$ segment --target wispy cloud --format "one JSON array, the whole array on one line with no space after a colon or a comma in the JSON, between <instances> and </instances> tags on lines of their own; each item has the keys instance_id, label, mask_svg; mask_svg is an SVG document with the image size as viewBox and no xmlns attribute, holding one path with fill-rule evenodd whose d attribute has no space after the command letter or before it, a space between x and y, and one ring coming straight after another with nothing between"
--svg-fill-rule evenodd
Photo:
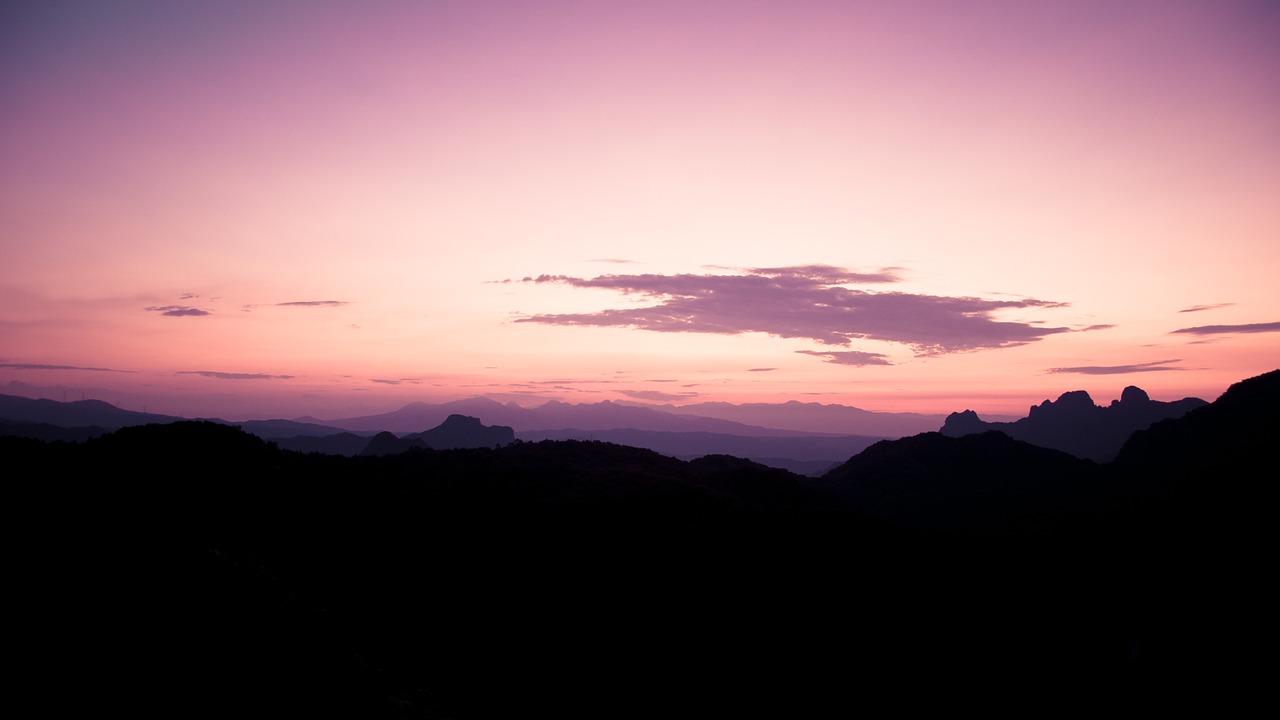
<instances>
[{"instance_id":1,"label":"wispy cloud","mask_svg":"<svg viewBox=\"0 0 1280 720\"><path fill-rule=\"evenodd\" d=\"M1235 303L1218 303L1216 304L1210 304L1193 306L1179 310L1178 312L1183 313L1199 312L1204 311L1218 309L1235 305Z\"/></svg>"},{"instance_id":2,"label":"wispy cloud","mask_svg":"<svg viewBox=\"0 0 1280 720\"><path fill-rule=\"evenodd\" d=\"M1058 374L1062 373L1069 374L1104 375L1127 374L1145 372L1174 371L1186 369L1170 365L1181 362L1180 358L1144 363L1126 365L1104 366L1087 366L1050 368L1047 372Z\"/></svg>"},{"instance_id":3,"label":"wispy cloud","mask_svg":"<svg viewBox=\"0 0 1280 720\"><path fill-rule=\"evenodd\" d=\"M211 314L211 311L188 306L174 305L166 306L148 306L143 309L150 312L158 312L165 316L176 317L189 317L207 316Z\"/></svg>"},{"instance_id":4,"label":"wispy cloud","mask_svg":"<svg viewBox=\"0 0 1280 720\"><path fill-rule=\"evenodd\" d=\"M845 346L858 339L878 340L908 345L920 356L1022 345L1050 335L1072 331L1065 327L1045 327L1038 323L995 320L995 313L1002 310L1062 307L1064 303L1042 301L1032 298L993 300L971 297L950 297L894 292L871 292L846 286L896 282L895 270L864 273L820 264L780 268L753 268L740 274L604 275L589 279L558 275L526 277L522 282L602 289L654 299L658 304L638 308L608 309L590 313L538 314L517 318L516 322L575 326L621 326L660 332L687 332L729 334L761 332L780 337L810 339L824 344Z\"/></svg>"},{"instance_id":5,"label":"wispy cloud","mask_svg":"<svg viewBox=\"0 0 1280 720\"><path fill-rule=\"evenodd\" d=\"M0 367L21 370L55 370L78 371L115 372L123 372L127 373L132 371L107 368L48 364L0 362Z\"/></svg>"},{"instance_id":6,"label":"wispy cloud","mask_svg":"<svg viewBox=\"0 0 1280 720\"><path fill-rule=\"evenodd\" d=\"M884 354L856 351L818 351L800 350L796 353L820 357L831 363L854 366L891 365Z\"/></svg>"},{"instance_id":7,"label":"wispy cloud","mask_svg":"<svg viewBox=\"0 0 1280 720\"><path fill-rule=\"evenodd\" d=\"M350 301L324 300L312 300L310 301L295 301L275 303L276 306L283 307L338 307L350 304Z\"/></svg>"},{"instance_id":8,"label":"wispy cloud","mask_svg":"<svg viewBox=\"0 0 1280 720\"><path fill-rule=\"evenodd\" d=\"M183 375L197 375L211 378L229 380L254 380L277 379L291 379L296 376L290 375L277 375L258 373L245 373L231 372L209 371L203 370L201 371L180 371L176 374Z\"/></svg>"},{"instance_id":9,"label":"wispy cloud","mask_svg":"<svg viewBox=\"0 0 1280 720\"><path fill-rule=\"evenodd\" d=\"M759 368L749 368L746 372L768 372L775 371L778 369L775 367L761 367Z\"/></svg>"},{"instance_id":10,"label":"wispy cloud","mask_svg":"<svg viewBox=\"0 0 1280 720\"><path fill-rule=\"evenodd\" d=\"M1216 334L1251 333L1280 332L1280 322L1271 322L1269 323L1261 323L1234 325L1213 325L1184 328L1172 331L1172 333L1179 334L1209 335Z\"/></svg>"}]
</instances>

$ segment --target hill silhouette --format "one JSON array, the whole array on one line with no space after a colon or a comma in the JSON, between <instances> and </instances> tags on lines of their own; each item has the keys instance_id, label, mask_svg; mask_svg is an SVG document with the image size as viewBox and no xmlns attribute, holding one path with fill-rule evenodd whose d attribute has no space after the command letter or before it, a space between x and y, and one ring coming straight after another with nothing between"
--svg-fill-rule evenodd
<instances>
[{"instance_id":1,"label":"hill silhouette","mask_svg":"<svg viewBox=\"0 0 1280 720\"><path fill-rule=\"evenodd\" d=\"M1086 391L1065 392L1055 401L1046 400L1039 405L1031 407L1027 417L1011 422L985 422L972 410L949 414L940 430L943 435L955 437L995 430L1001 431L1013 438L1043 447L1057 449L1081 458L1104 462L1112 460L1132 433L1161 420L1175 418L1208 403L1195 397L1171 402L1153 401L1141 388L1130 386L1124 389L1120 398L1106 407L1096 406Z\"/></svg>"},{"instance_id":2,"label":"hill silhouette","mask_svg":"<svg viewBox=\"0 0 1280 720\"><path fill-rule=\"evenodd\" d=\"M69 402L59 402L47 399L36 399L0 394L0 418L29 423L40 423L64 427L95 427L112 430L127 426L168 422L181 419L169 416L124 410L101 400L85 400Z\"/></svg>"},{"instance_id":3,"label":"hill silhouette","mask_svg":"<svg viewBox=\"0 0 1280 720\"><path fill-rule=\"evenodd\" d=\"M989 532L1044 529L1083 509L1097 484L1098 466L1065 453L1015 440L1001 432L989 431L955 438L934 432L878 443L823 476L823 484L867 512L902 525L920 529Z\"/></svg>"},{"instance_id":4,"label":"hill silhouette","mask_svg":"<svg viewBox=\"0 0 1280 720\"><path fill-rule=\"evenodd\" d=\"M439 450L504 446L515 441L515 433L510 426L484 426L478 418L453 413L438 426L429 430L405 437L412 439L420 439L426 447Z\"/></svg>"}]
</instances>

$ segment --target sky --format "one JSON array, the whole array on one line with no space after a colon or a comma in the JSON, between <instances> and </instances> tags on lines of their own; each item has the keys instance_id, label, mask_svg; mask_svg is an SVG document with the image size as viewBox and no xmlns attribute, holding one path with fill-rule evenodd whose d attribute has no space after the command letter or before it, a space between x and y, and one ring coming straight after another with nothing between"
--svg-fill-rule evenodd
<instances>
[{"instance_id":1,"label":"sky","mask_svg":"<svg viewBox=\"0 0 1280 720\"><path fill-rule=\"evenodd\" d=\"M1280 366L1280 3L1231 1L789 2L611 2L17 1L0 8L0 393L71 399L92 397L183 416L336 418L483 394L508 402L823 402L887 411L1024 413L1029 405L1081 388L1103 405L1134 384L1158 400L1218 396L1231 383Z\"/></svg>"}]
</instances>

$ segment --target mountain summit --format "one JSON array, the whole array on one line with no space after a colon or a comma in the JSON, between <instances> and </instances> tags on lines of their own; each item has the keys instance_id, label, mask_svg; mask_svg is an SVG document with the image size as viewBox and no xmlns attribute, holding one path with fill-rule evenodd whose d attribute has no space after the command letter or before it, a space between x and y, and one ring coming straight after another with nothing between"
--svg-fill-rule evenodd
<instances>
[{"instance_id":1,"label":"mountain summit","mask_svg":"<svg viewBox=\"0 0 1280 720\"><path fill-rule=\"evenodd\" d=\"M1158 421L1180 417L1192 410L1207 404L1203 399L1191 398L1170 402L1153 401L1146 392L1134 385L1123 389L1120 399L1105 407L1096 405L1086 390L1065 392L1055 401L1046 400L1040 404L1029 408L1028 416L1013 422L985 422L972 410L954 413L947 417L940 431L945 436L958 437L994 430L1001 431L1013 438L1043 447L1061 450L1081 458L1104 462L1112 460L1129 437L1136 431L1146 429Z\"/></svg>"}]
</instances>

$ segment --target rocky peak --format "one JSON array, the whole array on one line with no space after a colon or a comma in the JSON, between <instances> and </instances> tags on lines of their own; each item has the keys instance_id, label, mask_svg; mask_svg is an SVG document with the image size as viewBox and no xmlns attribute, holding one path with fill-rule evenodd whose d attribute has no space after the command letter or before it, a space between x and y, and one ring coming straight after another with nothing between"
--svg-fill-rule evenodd
<instances>
[{"instance_id":1,"label":"rocky peak","mask_svg":"<svg viewBox=\"0 0 1280 720\"><path fill-rule=\"evenodd\" d=\"M1120 404L1144 404L1150 402L1150 397L1145 391L1135 386L1126 386L1122 392L1120 399Z\"/></svg>"}]
</instances>

